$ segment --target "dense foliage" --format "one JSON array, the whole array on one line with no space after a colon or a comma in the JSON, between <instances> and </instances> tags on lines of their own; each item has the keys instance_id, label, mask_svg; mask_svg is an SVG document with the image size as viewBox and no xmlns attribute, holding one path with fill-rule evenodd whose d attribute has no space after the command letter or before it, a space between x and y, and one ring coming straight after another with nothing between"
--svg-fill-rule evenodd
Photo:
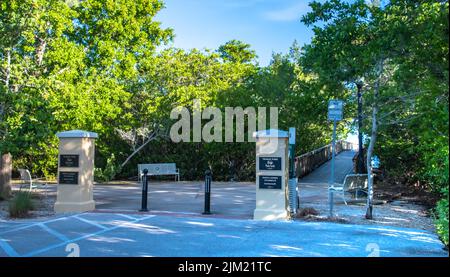
<instances>
[{"instance_id":1,"label":"dense foliage","mask_svg":"<svg viewBox=\"0 0 450 277\"><path fill-rule=\"evenodd\" d=\"M438 201L435 214L435 222L437 230L438 235L439 235L444 243L448 246L449 242L449 232L448 228L449 224L449 209L448 188L447 188L443 190L443 192L444 198L439 201Z\"/></svg>"},{"instance_id":2,"label":"dense foliage","mask_svg":"<svg viewBox=\"0 0 450 277\"><path fill-rule=\"evenodd\" d=\"M55 174L57 150L57 140L55 133L62 130L81 129L96 131L104 140L100 144L100 152L104 151L105 142L115 136L114 127L128 119L126 111L131 96L137 91L136 84L140 81L144 61L151 58L157 46L171 38L171 30L162 29L152 19L162 7L162 2L149 0L135 1L75 1L71 4L55 0L1 1L0 8L0 57L2 62L0 73L0 152L10 152L14 156L15 166L28 167L33 172L51 176Z\"/></svg>"}]
</instances>

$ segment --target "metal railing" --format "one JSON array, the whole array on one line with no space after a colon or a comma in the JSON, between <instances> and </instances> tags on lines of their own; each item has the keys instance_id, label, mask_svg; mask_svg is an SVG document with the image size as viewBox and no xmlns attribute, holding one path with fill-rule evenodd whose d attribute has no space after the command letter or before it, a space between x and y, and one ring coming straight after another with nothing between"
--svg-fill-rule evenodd
<instances>
[{"instance_id":1,"label":"metal railing","mask_svg":"<svg viewBox=\"0 0 450 277\"><path fill-rule=\"evenodd\" d=\"M311 172L324 163L331 159L332 155L332 148L331 143L322 147L306 153L297 157L296 158L296 173L298 178L305 176ZM341 140L336 142L336 155L343 151L353 150L357 150L357 145L346 141Z\"/></svg>"}]
</instances>

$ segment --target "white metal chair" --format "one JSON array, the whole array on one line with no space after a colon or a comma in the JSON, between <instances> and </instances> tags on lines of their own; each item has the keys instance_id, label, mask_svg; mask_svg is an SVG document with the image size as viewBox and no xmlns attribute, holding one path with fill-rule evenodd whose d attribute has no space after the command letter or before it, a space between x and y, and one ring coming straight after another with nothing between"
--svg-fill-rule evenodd
<instances>
[{"instance_id":1,"label":"white metal chair","mask_svg":"<svg viewBox=\"0 0 450 277\"><path fill-rule=\"evenodd\" d=\"M368 175L366 174L347 174L344 180L343 184L336 183L329 188L329 190L338 193L340 193L342 197L345 204L346 206L347 202L345 198L345 193L355 191L355 198L357 201L358 197L358 193L361 192L365 192L367 195L367 179Z\"/></svg>"},{"instance_id":2,"label":"white metal chair","mask_svg":"<svg viewBox=\"0 0 450 277\"><path fill-rule=\"evenodd\" d=\"M342 198L346 206L347 205L348 205L345 198L345 194L346 192L344 188L343 184L335 183L335 184L330 187L329 186L329 191L334 192L332 193L337 193L342 195Z\"/></svg>"},{"instance_id":3,"label":"white metal chair","mask_svg":"<svg viewBox=\"0 0 450 277\"><path fill-rule=\"evenodd\" d=\"M32 178L29 170L25 169L18 169L21 179L20 190L24 187L28 187L31 192L33 189L37 189L38 187L42 188L46 188L47 186L47 184L46 183L42 184L39 186L33 182L44 179L45 178Z\"/></svg>"}]
</instances>

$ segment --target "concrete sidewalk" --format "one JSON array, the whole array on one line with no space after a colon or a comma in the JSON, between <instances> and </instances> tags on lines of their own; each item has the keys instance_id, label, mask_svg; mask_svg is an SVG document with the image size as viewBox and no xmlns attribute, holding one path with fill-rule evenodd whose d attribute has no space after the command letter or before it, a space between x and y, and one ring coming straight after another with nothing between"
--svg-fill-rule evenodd
<instances>
[{"instance_id":1,"label":"concrete sidewalk","mask_svg":"<svg viewBox=\"0 0 450 277\"><path fill-rule=\"evenodd\" d=\"M154 256L173 257L214 257L273 256L318 257L322 256L333 257L364 257L369 256L394 257L436 256L445 257L449 254L442 249L443 245L435 235L421 230L375 226L366 226L325 223L291 222L275 222L197 217L190 215L171 216L143 214L84 213L61 216L45 221L28 221L19 225L9 222L0 222L0 256L22 256L26 257L43 256L64 256L78 254L83 257L93 256L100 257Z\"/></svg>"}]
</instances>

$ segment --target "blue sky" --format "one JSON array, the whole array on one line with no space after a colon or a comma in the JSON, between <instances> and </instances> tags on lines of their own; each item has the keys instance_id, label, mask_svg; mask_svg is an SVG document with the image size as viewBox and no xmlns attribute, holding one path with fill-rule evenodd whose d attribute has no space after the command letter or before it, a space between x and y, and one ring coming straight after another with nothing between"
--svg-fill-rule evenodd
<instances>
[{"instance_id":1,"label":"blue sky","mask_svg":"<svg viewBox=\"0 0 450 277\"><path fill-rule=\"evenodd\" d=\"M175 38L171 46L186 49L196 48L201 49L216 49L221 45L232 39L238 39L250 44L257 54L259 58L260 65L264 66L269 63L273 52L279 52L286 53L295 39L302 45L310 42L313 32L299 21L301 16L310 10L307 0L164 0L166 8L157 15L156 19L162 22L163 27L170 27L174 29Z\"/></svg>"}]
</instances>

